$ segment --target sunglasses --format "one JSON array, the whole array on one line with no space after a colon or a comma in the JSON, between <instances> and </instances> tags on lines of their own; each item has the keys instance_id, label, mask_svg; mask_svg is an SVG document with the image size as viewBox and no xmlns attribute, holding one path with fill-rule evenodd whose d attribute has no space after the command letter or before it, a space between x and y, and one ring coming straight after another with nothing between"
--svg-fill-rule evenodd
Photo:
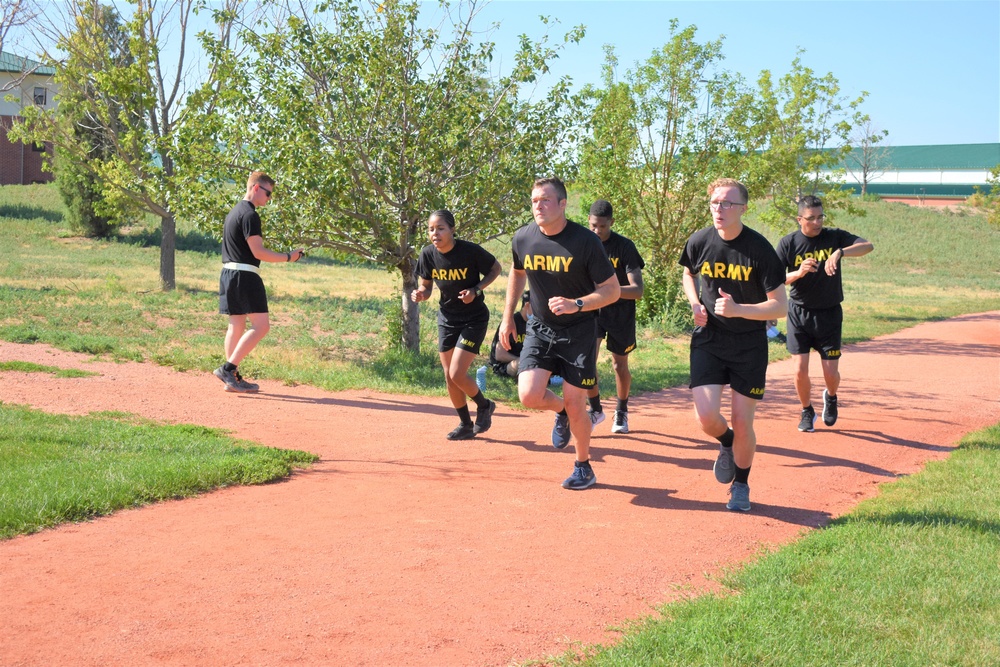
<instances>
[{"instance_id":1,"label":"sunglasses","mask_svg":"<svg viewBox=\"0 0 1000 667\"><path fill-rule=\"evenodd\" d=\"M258 188L266 193L267 197L271 199L272 193L272 191L267 189L262 186L261 187L258 183Z\"/></svg>"}]
</instances>

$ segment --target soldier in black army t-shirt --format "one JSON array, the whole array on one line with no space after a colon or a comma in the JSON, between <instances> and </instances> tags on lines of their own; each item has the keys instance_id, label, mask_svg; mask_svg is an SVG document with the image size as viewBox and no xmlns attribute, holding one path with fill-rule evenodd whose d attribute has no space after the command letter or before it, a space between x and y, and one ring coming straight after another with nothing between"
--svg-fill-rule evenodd
<instances>
[{"instance_id":1,"label":"soldier in black army t-shirt","mask_svg":"<svg viewBox=\"0 0 1000 667\"><path fill-rule=\"evenodd\" d=\"M422 250L415 271L421 286L411 292L411 298L415 303L429 299L435 283L440 291L438 323L440 360L444 371L449 396L460 418L460 424L447 435L448 440L466 440L489 430L496 404L484 396L468 373L469 368L479 351L488 329L489 310L484 301L483 292L500 274L501 266L494 256L477 244L454 238L455 219L449 210L439 210L431 214L428 221L428 236L431 244ZM477 404L477 417L474 425L467 404L467 395Z\"/></svg>"},{"instance_id":2,"label":"soldier in black army t-shirt","mask_svg":"<svg viewBox=\"0 0 1000 667\"><path fill-rule=\"evenodd\" d=\"M504 316L500 330L500 345L509 350L515 330L513 317L526 283L530 284L530 300L534 317L528 325L520 362L518 381L519 398L526 407L557 412L552 438L553 445L561 450L569 443L571 434L576 436L576 462L573 474L562 483L564 488L578 490L589 488L597 481L589 461L591 423L586 410L587 390L596 383L595 338L596 334L595 311L617 300L620 293L618 280L598 238L582 226L567 220L565 214L567 195L564 184L557 178L536 179L532 192L532 211L535 223L526 225L515 233L512 243L513 264L508 282ZM549 379L554 373L564 377L563 398L548 389Z\"/></svg>"},{"instance_id":3,"label":"soldier in black army t-shirt","mask_svg":"<svg viewBox=\"0 0 1000 667\"><path fill-rule=\"evenodd\" d=\"M809 194L799 201L797 220L801 229L782 238L776 250L786 269L786 285L790 285L786 347L795 359L796 369L794 383L802 408L798 431L813 432L816 414L811 402L811 383L809 377L809 356L812 348L819 352L825 382L823 420L827 426L833 426L837 420L838 412L837 392L840 384L839 362L841 355L841 337L843 318L841 303L844 297L839 265L844 256L859 257L872 251L874 244L845 230L825 228L822 200Z\"/></svg>"},{"instance_id":4,"label":"soldier in black army t-shirt","mask_svg":"<svg viewBox=\"0 0 1000 667\"><path fill-rule=\"evenodd\" d=\"M748 478L756 447L753 424L757 401L763 397L768 359L765 321L785 316L786 308L783 268L773 248L763 236L742 223L742 213L748 202L747 188L733 179L717 179L708 188L714 226L696 232L687 241L679 263L684 266L683 287L693 311L695 327L691 342L691 385L696 414L703 431L720 441L720 451L713 470L717 481L726 484L732 482L727 509L745 511L750 510ZM721 414L722 389L727 384L731 386L732 429Z\"/></svg>"},{"instance_id":5,"label":"soldier in black army t-shirt","mask_svg":"<svg viewBox=\"0 0 1000 667\"><path fill-rule=\"evenodd\" d=\"M600 238L606 253L613 266L621 288L621 295L618 301L602 308L598 315L597 347L606 338L606 347L611 354L615 380L617 401L611 432L624 434L629 432L628 413L628 401L632 377L627 356L636 348L636 302L643 294L642 270L645 264L634 243L629 239L611 230L614 223L612 205L605 200L597 200L590 207L588 221L589 228ZM599 387L595 385L588 393L591 410L591 422L595 426L605 420L600 401Z\"/></svg>"}]
</instances>

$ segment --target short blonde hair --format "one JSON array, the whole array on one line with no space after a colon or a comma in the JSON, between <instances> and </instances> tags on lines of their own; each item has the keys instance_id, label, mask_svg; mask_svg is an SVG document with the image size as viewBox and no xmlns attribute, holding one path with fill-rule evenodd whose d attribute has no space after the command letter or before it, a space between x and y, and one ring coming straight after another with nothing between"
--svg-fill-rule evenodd
<instances>
[{"instance_id":1,"label":"short blonde hair","mask_svg":"<svg viewBox=\"0 0 1000 667\"><path fill-rule=\"evenodd\" d=\"M715 189L722 187L736 187L739 191L744 201L739 203L746 204L749 202L749 197L747 188L741 183L735 179L729 178L718 178L709 185L707 191L708 196L711 197Z\"/></svg>"},{"instance_id":2,"label":"short blonde hair","mask_svg":"<svg viewBox=\"0 0 1000 667\"><path fill-rule=\"evenodd\" d=\"M249 176L247 182L247 191L255 185L263 184L272 187L275 185L274 179L262 171L253 171Z\"/></svg>"}]
</instances>

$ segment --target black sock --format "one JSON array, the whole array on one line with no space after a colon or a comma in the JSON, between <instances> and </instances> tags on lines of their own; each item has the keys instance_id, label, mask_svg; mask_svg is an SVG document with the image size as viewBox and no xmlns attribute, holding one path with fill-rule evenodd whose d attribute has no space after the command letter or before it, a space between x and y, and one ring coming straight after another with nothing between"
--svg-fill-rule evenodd
<instances>
[{"instance_id":1,"label":"black sock","mask_svg":"<svg viewBox=\"0 0 1000 667\"><path fill-rule=\"evenodd\" d=\"M589 398L590 407L592 412L603 412L602 407L599 395L594 397Z\"/></svg>"},{"instance_id":2,"label":"black sock","mask_svg":"<svg viewBox=\"0 0 1000 667\"><path fill-rule=\"evenodd\" d=\"M489 406L489 402L480 390L475 396L471 397L476 404L479 410L484 410Z\"/></svg>"},{"instance_id":3,"label":"black sock","mask_svg":"<svg viewBox=\"0 0 1000 667\"><path fill-rule=\"evenodd\" d=\"M624 399L618 398L617 403L616 410L620 412L628 412L628 399L627 397Z\"/></svg>"},{"instance_id":4,"label":"black sock","mask_svg":"<svg viewBox=\"0 0 1000 667\"><path fill-rule=\"evenodd\" d=\"M723 447L730 448L733 446L734 433L731 427L725 433L721 435L716 437Z\"/></svg>"},{"instance_id":5,"label":"black sock","mask_svg":"<svg viewBox=\"0 0 1000 667\"><path fill-rule=\"evenodd\" d=\"M224 370L228 371L229 372L234 372L237 370L238 366L231 363L227 361L223 365Z\"/></svg>"},{"instance_id":6,"label":"black sock","mask_svg":"<svg viewBox=\"0 0 1000 667\"><path fill-rule=\"evenodd\" d=\"M462 423L466 425L472 425L473 423L471 418L469 409L467 405L456 409Z\"/></svg>"},{"instance_id":7,"label":"black sock","mask_svg":"<svg viewBox=\"0 0 1000 667\"><path fill-rule=\"evenodd\" d=\"M740 466L735 466L735 475L734 482L746 484L748 483L748 479L750 472L751 467L744 468L738 467Z\"/></svg>"},{"instance_id":8,"label":"black sock","mask_svg":"<svg viewBox=\"0 0 1000 667\"><path fill-rule=\"evenodd\" d=\"M580 467L591 467L589 459L585 461L577 461L575 462L575 466Z\"/></svg>"}]
</instances>

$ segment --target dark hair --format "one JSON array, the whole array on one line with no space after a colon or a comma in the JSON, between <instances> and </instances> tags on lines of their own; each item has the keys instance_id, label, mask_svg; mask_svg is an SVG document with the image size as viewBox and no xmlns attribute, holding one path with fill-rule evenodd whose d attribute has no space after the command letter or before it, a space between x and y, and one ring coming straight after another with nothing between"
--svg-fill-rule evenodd
<instances>
[{"instance_id":1,"label":"dark hair","mask_svg":"<svg viewBox=\"0 0 1000 667\"><path fill-rule=\"evenodd\" d=\"M589 211L589 215L604 218L613 218L613 210L612 206L607 200L599 199L592 204Z\"/></svg>"},{"instance_id":2,"label":"dark hair","mask_svg":"<svg viewBox=\"0 0 1000 667\"><path fill-rule=\"evenodd\" d=\"M430 217L438 217L442 219L452 230L455 226L455 220L454 216L451 211L445 209L441 209L432 212Z\"/></svg>"},{"instance_id":3,"label":"dark hair","mask_svg":"<svg viewBox=\"0 0 1000 667\"><path fill-rule=\"evenodd\" d=\"M558 177L547 177L545 178L539 178L534 181L533 188L541 188L547 185L551 185L555 189L558 200L566 200L568 197L565 185Z\"/></svg>"},{"instance_id":4,"label":"dark hair","mask_svg":"<svg viewBox=\"0 0 1000 667\"><path fill-rule=\"evenodd\" d=\"M798 212L801 213L810 208L823 208L823 203L819 198L813 195L804 195L798 202Z\"/></svg>"}]
</instances>

